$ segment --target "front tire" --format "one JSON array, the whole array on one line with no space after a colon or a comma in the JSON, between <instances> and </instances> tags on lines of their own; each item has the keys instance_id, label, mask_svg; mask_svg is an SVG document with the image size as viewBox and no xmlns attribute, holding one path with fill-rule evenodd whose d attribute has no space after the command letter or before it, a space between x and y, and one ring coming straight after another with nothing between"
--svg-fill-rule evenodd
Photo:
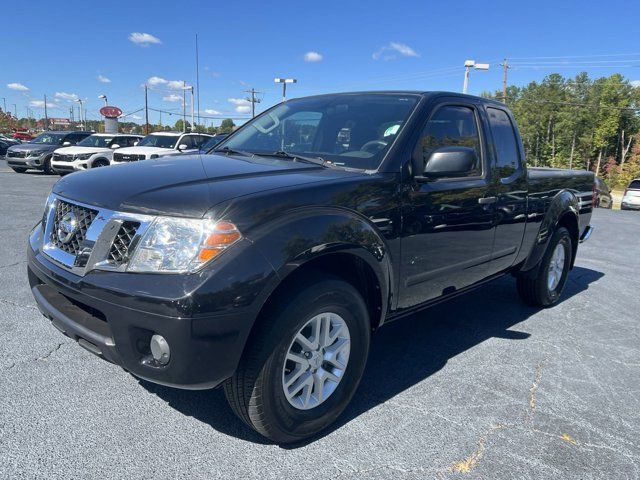
<instances>
[{"instance_id":1,"label":"front tire","mask_svg":"<svg viewBox=\"0 0 640 480\"><path fill-rule=\"evenodd\" d=\"M266 437L278 443L292 443L315 435L335 421L349 403L356 390L364 371L370 343L370 325L368 311L363 298L352 285L335 276L314 276L269 306L251 336L237 371L224 385L225 394L233 411L248 425Z\"/></svg>"},{"instance_id":2,"label":"front tire","mask_svg":"<svg viewBox=\"0 0 640 480\"><path fill-rule=\"evenodd\" d=\"M110 165L109 161L103 158L98 158L92 163L90 168L98 168L108 166Z\"/></svg>"},{"instance_id":3,"label":"front tire","mask_svg":"<svg viewBox=\"0 0 640 480\"><path fill-rule=\"evenodd\" d=\"M47 175L51 175L55 173L56 173L53 168L51 164L52 156L47 156L43 161L43 172Z\"/></svg>"},{"instance_id":4,"label":"front tire","mask_svg":"<svg viewBox=\"0 0 640 480\"><path fill-rule=\"evenodd\" d=\"M529 305L541 307L547 307L557 303L559 299L566 282L572 261L572 241L568 230L561 226L554 233L535 275L522 274L517 277L517 289L522 299Z\"/></svg>"}]
</instances>

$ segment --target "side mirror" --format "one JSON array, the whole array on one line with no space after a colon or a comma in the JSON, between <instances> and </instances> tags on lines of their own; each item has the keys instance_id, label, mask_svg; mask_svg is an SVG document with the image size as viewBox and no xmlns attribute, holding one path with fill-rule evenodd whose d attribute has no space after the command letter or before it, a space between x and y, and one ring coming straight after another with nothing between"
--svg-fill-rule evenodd
<instances>
[{"instance_id":1,"label":"side mirror","mask_svg":"<svg viewBox=\"0 0 640 480\"><path fill-rule=\"evenodd\" d=\"M178 147L179 150L182 151L187 149L189 147L185 144L180 144Z\"/></svg>"},{"instance_id":2,"label":"side mirror","mask_svg":"<svg viewBox=\"0 0 640 480\"><path fill-rule=\"evenodd\" d=\"M116 144L113 144L109 147L112 149L116 149L120 148L120 145Z\"/></svg>"},{"instance_id":3,"label":"side mirror","mask_svg":"<svg viewBox=\"0 0 640 480\"><path fill-rule=\"evenodd\" d=\"M62 146L68 146L72 145L71 142L67 141L66 141L64 142L63 142Z\"/></svg>"},{"instance_id":4,"label":"side mirror","mask_svg":"<svg viewBox=\"0 0 640 480\"><path fill-rule=\"evenodd\" d=\"M139 142L137 141L135 141L133 145L133 146L137 146Z\"/></svg>"},{"instance_id":5,"label":"side mirror","mask_svg":"<svg viewBox=\"0 0 640 480\"><path fill-rule=\"evenodd\" d=\"M447 147L442 147L432 152L424 167L423 176L429 178L452 177L458 177L465 176L477 166L478 162L478 158L474 149L468 147L451 146Z\"/></svg>"}]
</instances>

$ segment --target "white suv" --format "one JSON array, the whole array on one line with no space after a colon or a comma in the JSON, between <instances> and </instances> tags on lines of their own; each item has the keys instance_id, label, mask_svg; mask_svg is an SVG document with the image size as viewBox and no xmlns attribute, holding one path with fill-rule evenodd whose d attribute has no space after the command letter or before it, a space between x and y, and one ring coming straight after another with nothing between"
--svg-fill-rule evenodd
<instances>
[{"instance_id":1,"label":"white suv","mask_svg":"<svg viewBox=\"0 0 640 480\"><path fill-rule=\"evenodd\" d=\"M113 163L116 164L134 161L170 156L193 153L198 153L201 146L213 136L204 134L171 132L156 132L150 134L145 137L134 147L121 149L114 154Z\"/></svg>"},{"instance_id":2,"label":"white suv","mask_svg":"<svg viewBox=\"0 0 640 480\"><path fill-rule=\"evenodd\" d=\"M143 137L138 135L120 134L103 134L97 133L87 137L73 146L63 147L55 150L52 157L51 166L58 173L63 174L75 171L85 170L91 168L106 166L110 165L113 158L114 150L126 147L130 147L136 145Z\"/></svg>"}]
</instances>

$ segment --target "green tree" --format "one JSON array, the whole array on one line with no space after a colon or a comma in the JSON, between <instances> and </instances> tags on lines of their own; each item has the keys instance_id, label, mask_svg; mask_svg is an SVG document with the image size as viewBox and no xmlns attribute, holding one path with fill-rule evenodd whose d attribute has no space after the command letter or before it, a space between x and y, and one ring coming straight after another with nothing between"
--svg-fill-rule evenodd
<instances>
[{"instance_id":1,"label":"green tree","mask_svg":"<svg viewBox=\"0 0 640 480\"><path fill-rule=\"evenodd\" d=\"M231 133L235 127L235 125L232 119L223 119L220 126L218 129L218 133Z\"/></svg>"}]
</instances>

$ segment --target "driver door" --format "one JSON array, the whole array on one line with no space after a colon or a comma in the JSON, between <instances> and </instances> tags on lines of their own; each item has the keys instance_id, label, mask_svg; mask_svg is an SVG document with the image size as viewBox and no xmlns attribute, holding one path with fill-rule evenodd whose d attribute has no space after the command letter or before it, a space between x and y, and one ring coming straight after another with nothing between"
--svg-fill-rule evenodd
<instances>
[{"instance_id":1,"label":"driver door","mask_svg":"<svg viewBox=\"0 0 640 480\"><path fill-rule=\"evenodd\" d=\"M494 237L493 206L488 196L490 188L485 147L478 106L472 103L461 102L456 98L454 103L442 103L434 108L430 117L425 123L413 150L413 161L426 163L434 151L443 147L466 147L474 149L477 156L477 164L467 172L462 172L453 177L423 178L415 176L408 179L404 189L402 238L401 243L401 269L398 308L407 308L456 291L484 279L487 275Z\"/></svg>"}]
</instances>

